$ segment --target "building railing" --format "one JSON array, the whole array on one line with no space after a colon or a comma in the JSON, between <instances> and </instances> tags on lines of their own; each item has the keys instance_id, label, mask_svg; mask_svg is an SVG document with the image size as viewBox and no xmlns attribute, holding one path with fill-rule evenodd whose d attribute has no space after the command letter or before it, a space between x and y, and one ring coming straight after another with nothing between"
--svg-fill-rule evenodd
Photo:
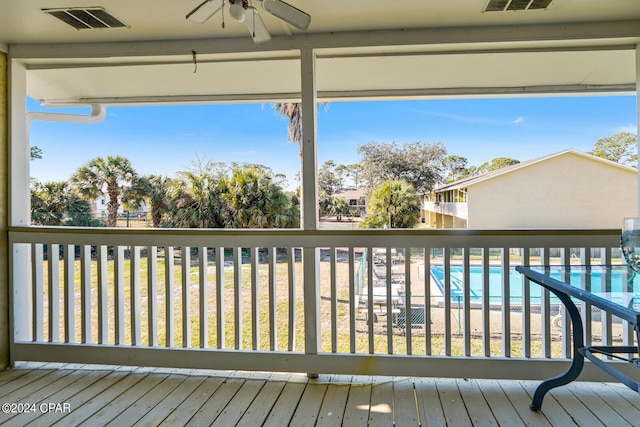
<instances>
[{"instance_id":1,"label":"building railing","mask_svg":"<svg viewBox=\"0 0 640 427\"><path fill-rule=\"evenodd\" d=\"M453 216L458 217L464 219L468 219L468 203L464 202L423 202L423 206L422 209L427 211L434 212L441 214Z\"/></svg>"},{"instance_id":2,"label":"building railing","mask_svg":"<svg viewBox=\"0 0 640 427\"><path fill-rule=\"evenodd\" d=\"M10 229L12 361L27 360L204 368L330 373L538 379L563 370L570 354L570 327L562 315L564 310L554 298L513 271L515 265L561 263L604 264L621 263L618 245L619 230L377 230L143 230L18 227ZM635 339L628 324L582 305L587 343L632 343ZM597 371L586 368L585 378L599 378Z\"/></svg>"}]
</instances>

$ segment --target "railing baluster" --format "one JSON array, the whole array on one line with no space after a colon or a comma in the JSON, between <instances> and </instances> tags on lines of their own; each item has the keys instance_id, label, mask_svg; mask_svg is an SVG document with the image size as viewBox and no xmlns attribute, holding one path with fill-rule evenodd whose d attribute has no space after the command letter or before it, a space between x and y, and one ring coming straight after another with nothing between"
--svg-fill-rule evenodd
<instances>
[{"instance_id":1,"label":"railing baluster","mask_svg":"<svg viewBox=\"0 0 640 427\"><path fill-rule=\"evenodd\" d=\"M209 330L208 325L208 314L209 310L208 301L209 297L208 292L208 247L198 247L199 255L199 335L199 342L200 348L208 348L208 342Z\"/></svg>"},{"instance_id":2,"label":"railing baluster","mask_svg":"<svg viewBox=\"0 0 640 427\"><path fill-rule=\"evenodd\" d=\"M49 305L48 309L49 315L49 342L60 342L60 288L59 265L59 250L60 246L57 244L50 244L48 247L48 287Z\"/></svg>"},{"instance_id":3,"label":"railing baluster","mask_svg":"<svg viewBox=\"0 0 640 427\"><path fill-rule=\"evenodd\" d=\"M175 283L174 272L175 261L174 256L174 247L170 246L166 246L165 248L165 323L166 347L171 347L174 345L175 337L175 313L174 290Z\"/></svg>"},{"instance_id":4,"label":"railing baluster","mask_svg":"<svg viewBox=\"0 0 640 427\"><path fill-rule=\"evenodd\" d=\"M157 265L157 246L147 246L147 263L147 284L148 318L148 345L153 347L158 346L158 315L157 292L157 282L158 278Z\"/></svg>"},{"instance_id":5,"label":"railing baluster","mask_svg":"<svg viewBox=\"0 0 640 427\"><path fill-rule=\"evenodd\" d=\"M470 248L462 248L463 262L463 299L464 303L463 307L464 313L464 352L465 356L471 356L471 323L470 319L471 315L470 308Z\"/></svg>"},{"instance_id":6,"label":"railing baluster","mask_svg":"<svg viewBox=\"0 0 640 427\"><path fill-rule=\"evenodd\" d=\"M373 255L373 248L369 247L367 250L367 296L368 294L367 301L368 339L369 345L369 354L374 354L375 349L374 344L374 326L373 297L373 278L374 274Z\"/></svg>"},{"instance_id":7,"label":"railing baluster","mask_svg":"<svg viewBox=\"0 0 640 427\"><path fill-rule=\"evenodd\" d=\"M387 354L393 354L393 321L392 323L393 311L392 288L392 262L391 247L386 247L386 263L385 261L386 268L386 290L385 294L386 298L386 312L387 334ZM373 300L373 293L372 298Z\"/></svg>"},{"instance_id":8,"label":"railing baluster","mask_svg":"<svg viewBox=\"0 0 640 427\"><path fill-rule=\"evenodd\" d=\"M242 319L242 263L241 248L237 247L233 247L234 271L234 327L235 335L234 337L235 349L242 349L242 334L243 330Z\"/></svg>"},{"instance_id":9,"label":"railing baluster","mask_svg":"<svg viewBox=\"0 0 640 427\"><path fill-rule=\"evenodd\" d=\"M490 314L491 310L490 277L490 250L492 249L487 247L482 249L482 316L483 354L486 358L491 356L491 329Z\"/></svg>"},{"instance_id":10,"label":"railing baluster","mask_svg":"<svg viewBox=\"0 0 640 427\"><path fill-rule=\"evenodd\" d=\"M561 303L560 311L562 314L562 358L570 358L572 353L571 344L571 339L570 320L567 314L566 307ZM560 265L570 265L570 248L562 247L560 255ZM570 278L570 273L564 268L561 280L567 282Z\"/></svg>"},{"instance_id":11,"label":"railing baluster","mask_svg":"<svg viewBox=\"0 0 640 427\"><path fill-rule=\"evenodd\" d=\"M424 285L423 283L424 294L425 326L425 355L431 355L432 351L431 343L432 339L431 326L431 257L431 248L425 246L424 251Z\"/></svg>"},{"instance_id":12,"label":"railing baluster","mask_svg":"<svg viewBox=\"0 0 640 427\"><path fill-rule=\"evenodd\" d=\"M405 327L406 347L406 355L412 355L412 331L413 327L412 323L412 301L411 272L411 248L405 246L404 250L405 254L404 261L405 270L404 273L405 281L405 299L404 303L405 315L404 313L405 320L404 329Z\"/></svg>"},{"instance_id":13,"label":"railing baluster","mask_svg":"<svg viewBox=\"0 0 640 427\"><path fill-rule=\"evenodd\" d=\"M216 346L219 350L225 347L225 315L224 292L224 247L217 247L216 250L216 327L217 339Z\"/></svg>"},{"instance_id":14,"label":"railing baluster","mask_svg":"<svg viewBox=\"0 0 640 427\"><path fill-rule=\"evenodd\" d=\"M531 309L530 286L529 280L522 274L522 289L521 293L522 297L521 302L522 328L522 334L521 338L522 342L522 357L531 358ZM521 248L522 254L521 265L529 265L530 251L529 247Z\"/></svg>"},{"instance_id":15,"label":"railing baluster","mask_svg":"<svg viewBox=\"0 0 640 427\"><path fill-rule=\"evenodd\" d=\"M131 342L132 345L141 345L141 327L140 304L140 246L131 246L130 251L130 296Z\"/></svg>"},{"instance_id":16,"label":"railing baluster","mask_svg":"<svg viewBox=\"0 0 640 427\"><path fill-rule=\"evenodd\" d=\"M505 357L511 357L511 321L510 314L511 310L510 305L510 276L509 278L510 270L510 255L509 248L501 248L502 255L501 259L502 267L502 316L502 355Z\"/></svg>"},{"instance_id":17,"label":"railing baluster","mask_svg":"<svg viewBox=\"0 0 640 427\"><path fill-rule=\"evenodd\" d=\"M337 287L336 283L337 279L336 268L336 247L330 247L329 250L330 278L330 307L331 315L330 313L331 323L331 352L336 354L337 350Z\"/></svg>"},{"instance_id":18,"label":"railing baluster","mask_svg":"<svg viewBox=\"0 0 640 427\"><path fill-rule=\"evenodd\" d=\"M611 346L613 342L612 320L612 316L609 312L601 311L602 321L602 345L607 346ZM605 265L610 265L612 260L611 248L601 248L601 262ZM601 289L605 292L611 292L611 279L610 275L602 275Z\"/></svg>"},{"instance_id":19,"label":"railing baluster","mask_svg":"<svg viewBox=\"0 0 640 427\"><path fill-rule=\"evenodd\" d=\"M259 295L259 247L254 247L251 251L251 313L252 335L252 349L257 351L260 347L260 335L259 312L259 306L260 302Z\"/></svg>"},{"instance_id":20,"label":"railing baluster","mask_svg":"<svg viewBox=\"0 0 640 427\"><path fill-rule=\"evenodd\" d=\"M109 340L108 335L108 314L109 310L108 295L108 275L107 277L108 259L107 246L103 245L99 245L97 248L97 303L98 305L97 310L98 322L97 326L98 330L98 344L107 344Z\"/></svg>"},{"instance_id":21,"label":"railing baluster","mask_svg":"<svg viewBox=\"0 0 640 427\"><path fill-rule=\"evenodd\" d=\"M277 348L277 321L276 282L276 274L277 248L270 246L268 254L268 261L269 269L268 273L269 281L269 331L270 337L269 342L271 351L275 351Z\"/></svg>"},{"instance_id":22,"label":"railing baluster","mask_svg":"<svg viewBox=\"0 0 640 427\"><path fill-rule=\"evenodd\" d=\"M450 252L452 248L446 247L443 249L444 265L444 342L444 350L446 356L450 356L452 349L451 335L452 331L451 316L451 271L450 273L451 256Z\"/></svg>"},{"instance_id":23,"label":"railing baluster","mask_svg":"<svg viewBox=\"0 0 640 427\"><path fill-rule=\"evenodd\" d=\"M114 276L115 274L114 283L114 297L115 301L114 306L115 345L125 345L124 332L124 252L125 248L122 246L114 246Z\"/></svg>"},{"instance_id":24,"label":"railing baluster","mask_svg":"<svg viewBox=\"0 0 640 427\"><path fill-rule=\"evenodd\" d=\"M296 320L296 294L295 255L295 248L288 248L288 274L289 298L288 302L289 306L288 311L289 314L288 319L289 330L288 328L288 351L294 351L295 346Z\"/></svg>"},{"instance_id":25,"label":"railing baluster","mask_svg":"<svg viewBox=\"0 0 640 427\"><path fill-rule=\"evenodd\" d=\"M44 302L43 298L44 294L43 273L43 244L36 243L32 245L32 255L31 259L32 267L32 341L41 342L44 340ZM49 319L50 323L53 319Z\"/></svg>"},{"instance_id":26,"label":"railing baluster","mask_svg":"<svg viewBox=\"0 0 640 427\"><path fill-rule=\"evenodd\" d=\"M542 326L541 324L542 332L542 358L551 358L551 316L550 293L545 287L541 287L541 316ZM550 248L541 248L541 265L549 265L550 259Z\"/></svg>"},{"instance_id":27,"label":"railing baluster","mask_svg":"<svg viewBox=\"0 0 640 427\"><path fill-rule=\"evenodd\" d=\"M190 251L190 246L183 246L182 249L181 258L182 300L182 347L185 348L191 347L191 292L190 287L191 283L190 276L190 266L191 262Z\"/></svg>"},{"instance_id":28,"label":"railing baluster","mask_svg":"<svg viewBox=\"0 0 640 427\"><path fill-rule=\"evenodd\" d=\"M356 302L357 304L356 298L359 298L359 295L356 295L355 270L355 249L352 245L349 249L349 288L349 319L350 353L356 353Z\"/></svg>"},{"instance_id":29,"label":"railing baluster","mask_svg":"<svg viewBox=\"0 0 640 427\"><path fill-rule=\"evenodd\" d=\"M87 343L91 341L91 271L90 267L91 257L91 246L87 245L81 245L80 248L81 294L81 343Z\"/></svg>"},{"instance_id":30,"label":"railing baluster","mask_svg":"<svg viewBox=\"0 0 640 427\"><path fill-rule=\"evenodd\" d=\"M584 332L584 345L592 345L592 309L591 305L584 302L581 302L580 306ZM591 266L590 248L580 248L580 264L586 266ZM591 280L591 275L583 271L581 279L581 284L586 292L591 292L592 287Z\"/></svg>"},{"instance_id":31,"label":"railing baluster","mask_svg":"<svg viewBox=\"0 0 640 427\"><path fill-rule=\"evenodd\" d=\"M74 271L75 249L75 245L66 245L64 249L64 285L65 291L64 300L65 322L65 343L75 343L75 288Z\"/></svg>"}]
</instances>

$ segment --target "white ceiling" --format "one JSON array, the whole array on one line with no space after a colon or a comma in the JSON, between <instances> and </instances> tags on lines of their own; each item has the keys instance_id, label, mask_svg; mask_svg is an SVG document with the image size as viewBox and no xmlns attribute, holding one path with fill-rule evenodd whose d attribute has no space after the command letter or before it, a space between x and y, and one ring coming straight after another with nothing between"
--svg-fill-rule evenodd
<instances>
[{"instance_id":1,"label":"white ceiling","mask_svg":"<svg viewBox=\"0 0 640 427\"><path fill-rule=\"evenodd\" d=\"M299 49L315 48L317 55L317 86L321 99L358 98L544 94L549 93L621 92L635 90L635 45L640 43L640 2L636 0L554 0L548 9L512 12L482 12L487 0L291 0L287 2L311 14L311 26L304 33L267 14L257 5L273 40L260 46L253 44L245 26L226 17L226 28L222 30L220 14L203 25L189 23L184 18L201 0L27 0L0 0L0 46L28 68L28 95L47 103L120 103L296 99L300 93ZM77 30L42 12L41 8L101 6L130 27L121 29ZM194 66L192 51L197 52L197 73Z\"/></svg>"}]
</instances>

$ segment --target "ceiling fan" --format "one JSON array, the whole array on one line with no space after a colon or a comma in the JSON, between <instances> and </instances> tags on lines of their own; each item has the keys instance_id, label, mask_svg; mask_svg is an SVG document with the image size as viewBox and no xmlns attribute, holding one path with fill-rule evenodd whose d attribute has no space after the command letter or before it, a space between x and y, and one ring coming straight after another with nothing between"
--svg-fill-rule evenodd
<instances>
[{"instance_id":1,"label":"ceiling fan","mask_svg":"<svg viewBox=\"0 0 640 427\"><path fill-rule=\"evenodd\" d=\"M206 0L186 15L186 19L191 22L198 23L204 23L225 6L225 4L229 6L229 15L235 20L239 22L245 22L255 43L261 43L271 40L270 35L263 21L256 8L251 5L251 0ZM311 18L308 14L280 0L255 0L255 2L260 3L263 9L274 16L301 30L306 30L310 24ZM224 27L224 16L223 18L223 29Z\"/></svg>"}]
</instances>

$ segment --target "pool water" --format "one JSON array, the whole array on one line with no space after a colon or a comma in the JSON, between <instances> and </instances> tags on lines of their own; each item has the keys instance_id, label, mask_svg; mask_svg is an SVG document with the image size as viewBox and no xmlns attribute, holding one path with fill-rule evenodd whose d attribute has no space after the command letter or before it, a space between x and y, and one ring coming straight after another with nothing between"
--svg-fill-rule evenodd
<instances>
[{"instance_id":1,"label":"pool water","mask_svg":"<svg viewBox=\"0 0 640 427\"><path fill-rule=\"evenodd\" d=\"M489 268L489 301L502 301L503 297L502 286L502 268L497 266ZM515 270L515 267L509 267L509 300L514 303L520 303L522 299L523 281L523 276ZM470 281L470 295L471 301L480 301L482 297L483 268L471 266L469 271ZM463 298L463 267L452 265L450 269L451 279L451 297L453 301ZM431 265L432 294L442 296L444 292L444 266ZM611 278L611 292L620 292L627 282L621 271L614 271ZM591 293L597 293L602 291L602 273L596 270L591 273ZM542 287L532 282L529 286L530 301L534 303L541 300ZM583 278L579 271L570 273L570 284L579 287ZM552 272L551 277L561 279L559 272ZM558 302L557 298L551 295L551 302Z\"/></svg>"}]
</instances>

